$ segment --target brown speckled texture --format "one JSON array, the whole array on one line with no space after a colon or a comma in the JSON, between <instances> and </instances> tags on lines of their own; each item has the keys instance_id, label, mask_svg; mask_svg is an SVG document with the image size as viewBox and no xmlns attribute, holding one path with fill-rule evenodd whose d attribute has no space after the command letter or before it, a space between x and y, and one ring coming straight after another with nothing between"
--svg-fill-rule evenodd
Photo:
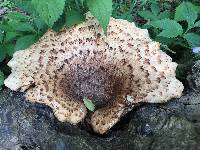
<instances>
[{"instance_id":1,"label":"brown speckled texture","mask_svg":"<svg viewBox=\"0 0 200 150\"><path fill-rule=\"evenodd\" d=\"M113 125L117 123L122 116L132 109L135 103L142 102L160 103L165 102L173 98L180 97L183 90L183 85L175 77L175 70L177 66L168 55L161 51L158 43L152 41L149 37L147 30L137 28L133 23L122 20L111 18L108 28L107 35L105 35L95 18L87 13L87 21L70 29L63 29L57 33L50 30L36 43L26 50L22 50L15 53L13 58L8 64L12 69L12 73L5 81L5 85L12 90L26 92L27 99L33 102L44 103L52 108L56 117L61 121L67 121L71 123L76 124L83 120L87 114L87 110L83 103L82 99L86 97L92 100L96 105L98 109L93 114L91 118L91 123L95 132L102 134L108 131Z\"/></svg>"}]
</instances>

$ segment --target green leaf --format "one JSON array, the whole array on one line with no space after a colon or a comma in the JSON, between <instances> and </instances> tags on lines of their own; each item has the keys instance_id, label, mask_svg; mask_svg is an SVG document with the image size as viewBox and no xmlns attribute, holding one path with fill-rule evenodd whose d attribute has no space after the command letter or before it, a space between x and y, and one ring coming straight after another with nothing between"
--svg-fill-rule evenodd
<instances>
[{"instance_id":1,"label":"green leaf","mask_svg":"<svg viewBox=\"0 0 200 150\"><path fill-rule=\"evenodd\" d=\"M34 7L38 13L39 15L45 22L49 27L52 27L57 20L58 20L60 16L63 12L65 4L65 0L32 0L32 3Z\"/></svg>"},{"instance_id":2,"label":"green leaf","mask_svg":"<svg viewBox=\"0 0 200 150\"><path fill-rule=\"evenodd\" d=\"M84 104L88 110L89 109L90 111L94 111L95 110L95 106L92 101L86 98L83 99L84 103Z\"/></svg>"},{"instance_id":3,"label":"green leaf","mask_svg":"<svg viewBox=\"0 0 200 150\"><path fill-rule=\"evenodd\" d=\"M3 87L4 83L4 79L5 79L4 75L2 71L0 71L0 90L2 85Z\"/></svg>"},{"instance_id":4,"label":"green leaf","mask_svg":"<svg viewBox=\"0 0 200 150\"><path fill-rule=\"evenodd\" d=\"M3 45L0 45L0 62L2 62L6 57L6 51Z\"/></svg>"},{"instance_id":5,"label":"green leaf","mask_svg":"<svg viewBox=\"0 0 200 150\"><path fill-rule=\"evenodd\" d=\"M12 27L10 27L10 26L6 24L7 25L0 24L0 30L7 32L9 31L13 31Z\"/></svg>"},{"instance_id":6,"label":"green leaf","mask_svg":"<svg viewBox=\"0 0 200 150\"><path fill-rule=\"evenodd\" d=\"M17 37L18 35L19 37L19 34L15 32L6 32L5 42L11 41Z\"/></svg>"},{"instance_id":7,"label":"green leaf","mask_svg":"<svg viewBox=\"0 0 200 150\"><path fill-rule=\"evenodd\" d=\"M158 4L156 3L152 3L151 6L151 10L153 14L158 15L160 11L160 8Z\"/></svg>"},{"instance_id":8,"label":"green leaf","mask_svg":"<svg viewBox=\"0 0 200 150\"><path fill-rule=\"evenodd\" d=\"M80 0L81 5L83 6L85 0Z\"/></svg>"},{"instance_id":9,"label":"green leaf","mask_svg":"<svg viewBox=\"0 0 200 150\"><path fill-rule=\"evenodd\" d=\"M15 28L17 31L22 31L27 32L25 31L30 32L35 32L35 30L33 26L29 23L19 23L19 26Z\"/></svg>"},{"instance_id":10,"label":"green leaf","mask_svg":"<svg viewBox=\"0 0 200 150\"><path fill-rule=\"evenodd\" d=\"M8 23L13 29L17 31L30 32L35 32L35 30L33 26L29 23L28 22L26 23L21 22L14 20L10 20Z\"/></svg>"},{"instance_id":11,"label":"green leaf","mask_svg":"<svg viewBox=\"0 0 200 150\"><path fill-rule=\"evenodd\" d=\"M38 16L34 16L33 18L34 22L35 27L36 25L37 30L47 29L46 28L48 29L48 27L44 21L39 17Z\"/></svg>"},{"instance_id":12,"label":"green leaf","mask_svg":"<svg viewBox=\"0 0 200 150\"><path fill-rule=\"evenodd\" d=\"M184 35L184 38L187 40L188 44L192 47L190 48L195 47L200 47L200 35L193 33L188 33Z\"/></svg>"},{"instance_id":13,"label":"green leaf","mask_svg":"<svg viewBox=\"0 0 200 150\"><path fill-rule=\"evenodd\" d=\"M139 11L139 13L138 14L142 17L147 20L149 20L149 19L153 21L156 20L157 20L157 16L151 12L147 10L148 11Z\"/></svg>"},{"instance_id":14,"label":"green leaf","mask_svg":"<svg viewBox=\"0 0 200 150\"><path fill-rule=\"evenodd\" d=\"M37 39L36 35L28 35L24 36L20 38L16 41L15 50L15 51L19 50L23 50L27 48L31 45L35 43L37 40Z\"/></svg>"},{"instance_id":15,"label":"green leaf","mask_svg":"<svg viewBox=\"0 0 200 150\"><path fill-rule=\"evenodd\" d=\"M134 21L133 20L133 16L130 12L126 12L124 13L120 16L117 17L117 18L126 20L130 22Z\"/></svg>"},{"instance_id":16,"label":"green leaf","mask_svg":"<svg viewBox=\"0 0 200 150\"><path fill-rule=\"evenodd\" d=\"M147 23L143 25L142 28L147 29L152 28L152 26L148 23Z\"/></svg>"},{"instance_id":17,"label":"green leaf","mask_svg":"<svg viewBox=\"0 0 200 150\"><path fill-rule=\"evenodd\" d=\"M196 10L199 15L200 13L200 6L194 5L194 9Z\"/></svg>"},{"instance_id":18,"label":"green leaf","mask_svg":"<svg viewBox=\"0 0 200 150\"><path fill-rule=\"evenodd\" d=\"M10 19L22 21L27 21L31 18L30 17L22 14L18 12L11 12L7 14L8 19Z\"/></svg>"},{"instance_id":19,"label":"green leaf","mask_svg":"<svg viewBox=\"0 0 200 150\"><path fill-rule=\"evenodd\" d=\"M107 27L109 23L110 18L112 13L112 0L86 0L86 3L89 9L92 14L93 15L97 18L105 33L107 31Z\"/></svg>"},{"instance_id":20,"label":"green leaf","mask_svg":"<svg viewBox=\"0 0 200 150\"><path fill-rule=\"evenodd\" d=\"M34 12L34 9L31 3L31 0L8 0L15 4L15 6L16 6L22 10L31 14L32 13Z\"/></svg>"},{"instance_id":21,"label":"green leaf","mask_svg":"<svg viewBox=\"0 0 200 150\"><path fill-rule=\"evenodd\" d=\"M59 32L62 27L64 26L66 21L65 20L65 14L62 14L60 18L55 22L52 28L55 32Z\"/></svg>"},{"instance_id":22,"label":"green leaf","mask_svg":"<svg viewBox=\"0 0 200 150\"><path fill-rule=\"evenodd\" d=\"M174 42L175 44L176 39L174 38L168 38L160 36L158 36L154 39L157 41L163 44L164 45L168 45L168 46L173 44Z\"/></svg>"},{"instance_id":23,"label":"green leaf","mask_svg":"<svg viewBox=\"0 0 200 150\"><path fill-rule=\"evenodd\" d=\"M157 35L160 36L168 38L172 38L176 37L180 35L182 35L183 31L182 26L180 24L173 20L167 19L164 19L160 20L151 22L151 24L152 26L157 28L162 29L162 32Z\"/></svg>"},{"instance_id":24,"label":"green leaf","mask_svg":"<svg viewBox=\"0 0 200 150\"><path fill-rule=\"evenodd\" d=\"M167 18L170 18L171 16L171 12L169 11L163 11L165 12L161 12L158 16L159 20Z\"/></svg>"},{"instance_id":25,"label":"green leaf","mask_svg":"<svg viewBox=\"0 0 200 150\"><path fill-rule=\"evenodd\" d=\"M188 26L192 25L198 17L198 15L195 9L193 4L189 2L184 2L180 4L176 9L175 16L175 20L178 21L186 21L188 22Z\"/></svg>"},{"instance_id":26,"label":"green leaf","mask_svg":"<svg viewBox=\"0 0 200 150\"><path fill-rule=\"evenodd\" d=\"M67 12L66 15L66 23L65 23L67 27L70 27L80 23L84 21L85 20L85 16L80 12L74 9L72 10Z\"/></svg>"},{"instance_id":27,"label":"green leaf","mask_svg":"<svg viewBox=\"0 0 200 150\"><path fill-rule=\"evenodd\" d=\"M15 51L15 45L13 44L7 44L4 46L6 53L9 54L7 55L12 57Z\"/></svg>"},{"instance_id":28,"label":"green leaf","mask_svg":"<svg viewBox=\"0 0 200 150\"><path fill-rule=\"evenodd\" d=\"M198 21L194 24L194 27L200 27L200 20Z\"/></svg>"}]
</instances>

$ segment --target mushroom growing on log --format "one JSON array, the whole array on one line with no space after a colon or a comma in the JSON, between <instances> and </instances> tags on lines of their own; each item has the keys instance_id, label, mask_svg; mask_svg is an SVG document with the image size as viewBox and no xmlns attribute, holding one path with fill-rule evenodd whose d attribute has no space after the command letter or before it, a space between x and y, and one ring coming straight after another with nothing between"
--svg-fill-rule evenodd
<instances>
[{"instance_id":1,"label":"mushroom growing on log","mask_svg":"<svg viewBox=\"0 0 200 150\"><path fill-rule=\"evenodd\" d=\"M159 43L151 40L146 29L137 28L134 24L124 20L111 18L106 35L102 30L97 20L88 13L85 22L69 29L65 28L57 33L50 30L36 43L27 49L18 51L14 55L12 59L8 64L12 68L12 73L5 81L5 85L11 89L17 91L25 92L28 100L32 102L42 103L51 107L59 121L65 121L76 124L82 121L87 114L87 110L83 102L83 98L88 98L95 104L96 108L91 117L91 123L95 132L102 134L106 133L109 129L119 121L121 117L133 108L135 104L141 102L158 103L162 103L174 98L180 97L183 90L183 84L175 78L175 72L177 65L168 55L161 51Z\"/></svg>"}]
</instances>

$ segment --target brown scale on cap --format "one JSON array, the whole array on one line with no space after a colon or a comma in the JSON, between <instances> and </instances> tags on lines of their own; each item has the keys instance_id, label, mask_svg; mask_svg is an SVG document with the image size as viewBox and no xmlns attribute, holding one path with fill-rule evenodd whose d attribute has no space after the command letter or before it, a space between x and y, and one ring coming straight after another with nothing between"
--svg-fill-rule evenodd
<instances>
[{"instance_id":1,"label":"brown scale on cap","mask_svg":"<svg viewBox=\"0 0 200 150\"><path fill-rule=\"evenodd\" d=\"M60 32L56 33L50 30L36 43L26 50L17 51L12 59L8 64L12 69L12 73L5 81L5 85L11 89L17 91L26 92L26 98L32 102L44 103L52 108L56 117L61 121L67 121L71 123L76 124L83 120L87 114L87 110L83 103L83 98L91 99L97 107L91 118L91 123L95 132L102 134L106 133L109 129L119 121L121 117L131 110L136 103L141 102L160 103L165 102L173 98L180 97L183 90L183 85L175 77L175 71L177 66L168 55L161 51L158 42L153 42L149 37L147 30L137 28L134 24L123 20L111 18L106 35L103 32L100 26L95 18L87 13L87 18L85 22L70 29L63 28Z\"/></svg>"}]
</instances>

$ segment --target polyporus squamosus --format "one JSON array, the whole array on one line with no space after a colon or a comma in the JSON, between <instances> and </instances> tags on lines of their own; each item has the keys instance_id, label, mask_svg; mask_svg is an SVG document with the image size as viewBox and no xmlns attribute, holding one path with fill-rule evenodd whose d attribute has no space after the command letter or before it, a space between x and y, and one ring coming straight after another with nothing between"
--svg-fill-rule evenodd
<instances>
[{"instance_id":1,"label":"polyporus squamosus","mask_svg":"<svg viewBox=\"0 0 200 150\"><path fill-rule=\"evenodd\" d=\"M86 22L69 29L64 28L58 33L50 30L36 43L26 50L17 51L14 55L12 60L8 64L12 69L12 73L5 81L5 85L11 89L17 91L26 92L26 98L32 102L44 103L52 108L56 117L62 122L66 121L71 123L76 124L83 120L87 114L87 110L83 103L84 98L91 99L95 104L97 109L93 114L91 118L91 123L94 131L102 134L109 130L112 126L118 122L120 118L133 108L136 103L141 102L160 103L165 102L173 98L180 97L183 90L183 85L175 77L175 71L177 66L168 55L161 51L159 43L152 41L149 37L147 30L137 28L134 24L123 20L111 18L106 35L103 32L96 19L92 15L87 15Z\"/></svg>"}]
</instances>

